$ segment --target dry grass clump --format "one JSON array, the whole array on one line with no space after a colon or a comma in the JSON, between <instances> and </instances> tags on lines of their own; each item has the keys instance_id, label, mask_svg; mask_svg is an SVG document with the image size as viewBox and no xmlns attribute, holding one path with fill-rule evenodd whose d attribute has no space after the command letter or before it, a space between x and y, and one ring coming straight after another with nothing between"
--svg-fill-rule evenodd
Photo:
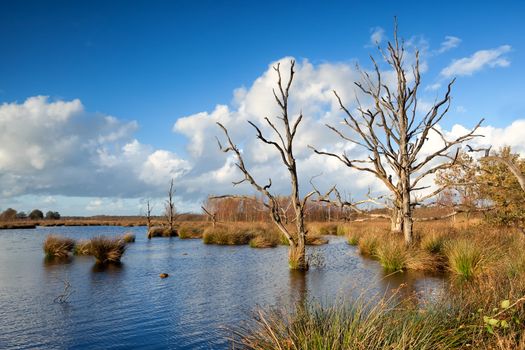
<instances>
[{"instance_id":1,"label":"dry grass clump","mask_svg":"<svg viewBox=\"0 0 525 350\"><path fill-rule=\"evenodd\" d=\"M91 241L89 240L80 240L76 242L74 249L74 255L81 256L86 256L91 255Z\"/></svg>"},{"instance_id":2,"label":"dry grass clump","mask_svg":"<svg viewBox=\"0 0 525 350\"><path fill-rule=\"evenodd\" d=\"M186 224L181 224L178 231L179 238L184 239L201 239L203 236L204 231L209 225L205 223L184 223Z\"/></svg>"},{"instance_id":3,"label":"dry grass clump","mask_svg":"<svg viewBox=\"0 0 525 350\"><path fill-rule=\"evenodd\" d=\"M314 234L315 235L337 235L338 228L338 224L326 222L318 222L314 223L309 223L307 226L308 231Z\"/></svg>"},{"instance_id":4,"label":"dry grass clump","mask_svg":"<svg viewBox=\"0 0 525 350\"><path fill-rule=\"evenodd\" d=\"M429 253L434 254L443 254L445 245L447 239L445 235L436 232L432 232L423 236L422 237L420 243L421 248Z\"/></svg>"},{"instance_id":5,"label":"dry grass clump","mask_svg":"<svg viewBox=\"0 0 525 350\"><path fill-rule=\"evenodd\" d=\"M134 243L136 239L136 237L133 233L129 232L127 232L120 238L126 243Z\"/></svg>"},{"instance_id":6,"label":"dry grass clump","mask_svg":"<svg viewBox=\"0 0 525 350\"><path fill-rule=\"evenodd\" d=\"M250 247L255 248L271 248L275 247L279 244L279 240L272 240L271 238L264 236L257 236L252 239L251 239L249 243Z\"/></svg>"},{"instance_id":7,"label":"dry grass clump","mask_svg":"<svg viewBox=\"0 0 525 350\"><path fill-rule=\"evenodd\" d=\"M445 252L448 262L448 269L459 278L465 280L470 280L480 275L487 266L487 258L482 247L481 247L470 239L462 238L448 241L445 248Z\"/></svg>"},{"instance_id":8,"label":"dry grass clump","mask_svg":"<svg viewBox=\"0 0 525 350\"><path fill-rule=\"evenodd\" d=\"M118 237L108 237L98 236L100 237L95 237L90 240L90 255L94 256L97 264L104 265L110 263L120 263L121 258L125 251L126 247L125 242Z\"/></svg>"},{"instance_id":9,"label":"dry grass clump","mask_svg":"<svg viewBox=\"0 0 525 350\"><path fill-rule=\"evenodd\" d=\"M57 235L48 235L43 243L43 249L47 258L67 258L73 250L75 243L73 239Z\"/></svg>"},{"instance_id":10,"label":"dry grass clump","mask_svg":"<svg viewBox=\"0 0 525 350\"><path fill-rule=\"evenodd\" d=\"M164 227L154 226L149 229L147 234L147 238L149 239L157 237L176 237L178 233L176 229L172 229L171 231L169 227Z\"/></svg>"},{"instance_id":11,"label":"dry grass clump","mask_svg":"<svg viewBox=\"0 0 525 350\"><path fill-rule=\"evenodd\" d=\"M359 252L363 255L372 257L376 255L378 246L379 244L379 240L376 236L370 235L364 235L359 238L358 244Z\"/></svg>"},{"instance_id":12,"label":"dry grass clump","mask_svg":"<svg viewBox=\"0 0 525 350\"><path fill-rule=\"evenodd\" d=\"M285 237L271 224L259 224L237 223L234 225L221 223L214 227L208 226L204 231L202 236L204 244L231 245L244 245L248 244L254 248L273 247L282 244L284 245L288 243Z\"/></svg>"},{"instance_id":13,"label":"dry grass clump","mask_svg":"<svg viewBox=\"0 0 525 350\"><path fill-rule=\"evenodd\" d=\"M447 316L447 312L456 312L448 308L429 308L423 312L405 303L398 302L393 298L383 298L373 302L360 299L354 302L346 303L342 302L329 306L317 304L298 305L294 310L275 309L266 311L260 310L251 324L237 331L238 341L243 348L261 350L274 350L329 349L333 350L362 349L378 350L387 349L394 350L417 349L448 349L465 346L469 343L472 330L461 326L461 321Z\"/></svg>"},{"instance_id":14,"label":"dry grass clump","mask_svg":"<svg viewBox=\"0 0 525 350\"><path fill-rule=\"evenodd\" d=\"M243 245L247 244L256 236L253 230L243 225L239 225L235 227L231 226L221 225L216 225L216 227L210 227L204 230L203 237L203 242L206 244L229 245Z\"/></svg>"},{"instance_id":15,"label":"dry grass clump","mask_svg":"<svg viewBox=\"0 0 525 350\"><path fill-rule=\"evenodd\" d=\"M356 246L358 245L360 236L358 234L352 233L347 236L347 242L349 245Z\"/></svg>"},{"instance_id":16,"label":"dry grass clump","mask_svg":"<svg viewBox=\"0 0 525 350\"><path fill-rule=\"evenodd\" d=\"M403 242L396 240L388 240L380 243L374 248L375 252L374 255L379 261L385 272L390 272L403 271L407 266L409 259L409 254Z\"/></svg>"},{"instance_id":17,"label":"dry grass clump","mask_svg":"<svg viewBox=\"0 0 525 350\"><path fill-rule=\"evenodd\" d=\"M329 242L327 238L317 235L313 235L307 234L305 238L305 244L314 246L327 244Z\"/></svg>"}]
</instances>

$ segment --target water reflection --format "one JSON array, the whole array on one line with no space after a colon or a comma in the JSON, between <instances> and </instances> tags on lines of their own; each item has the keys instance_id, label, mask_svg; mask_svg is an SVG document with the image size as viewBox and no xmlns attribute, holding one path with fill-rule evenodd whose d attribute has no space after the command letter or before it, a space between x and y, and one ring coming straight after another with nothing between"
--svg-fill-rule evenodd
<instances>
[{"instance_id":1,"label":"water reflection","mask_svg":"<svg viewBox=\"0 0 525 350\"><path fill-rule=\"evenodd\" d=\"M339 297L349 300L365 293L381 295L406 283L403 293L419 293L442 288L441 278L408 273L385 276L378 262L362 259L353 247L348 246L343 239L331 238L328 245L307 248L324 258L322 266L314 266L307 273L288 270L286 247L255 250L247 246L206 246L199 240L180 240L176 238L158 238L147 241L145 228L133 228L138 240L129 246L120 265L96 266L93 257L74 257L68 261L43 260L42 243L46 235L52 232L78 239L85 239L96 235L121 234L131 228L107 227L55 227L50 229L40 228L28 233L0 232L0 348L72 348L95 349L105 348L178 349L228 349L230 344L221 336L220 327L236 327L258 306L283 308L313 300L330 302ZM52 302L64 289L63 279L69 279L73 290L67 307ZM167 273L171 276L164 280L159 278L159 273Z\"/></svg>"},{"instance_id":2,"label":"water reflection","mask_svg":"<svg viewBox=\"0 0 525 350\"><path fill-rule=\"evenodd\" d=\"M289 270L289 283L292 300L291 299L292 304L297 305L304 306L308 300L308 296L307 281L308 272L303 271Z\"/></svg>"}]
</instances>

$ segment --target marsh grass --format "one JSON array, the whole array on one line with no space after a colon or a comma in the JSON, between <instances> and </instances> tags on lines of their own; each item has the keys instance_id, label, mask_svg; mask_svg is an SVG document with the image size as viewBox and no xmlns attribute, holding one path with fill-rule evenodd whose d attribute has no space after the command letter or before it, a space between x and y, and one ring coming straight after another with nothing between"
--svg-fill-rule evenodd
<instances>
[{"instance_id":1,"label":"marsh grass","mask_svg":"<svg viewBox=\"0 0 525 350\"><path fill-rule=\"evenodd\" d=\"M318 350L325 349L337 350L350 349L387 349L391 350L422 349L497 349L505 350L522 349L525 342L525 326L522 322L525 318L525 275L511 277L493 270L483 278L455 283L447 287L447 292L430 301L422 302L419 294L404 294L401 288L388 295L371 297L366 293L354 300L339 300L331 304L320 304L308 300L298 304L293 308L258 309L251 322L235 330L235 341L244 348L261 350L284 349L296 350L303 349Z\"/></svg>"},{"instance_id":2,"label":"marsh grass","mask_svg":"<svg viewBox=\"0 0 525 350\"><path fill-rule=\"evenodd\" d=\"M73 239L61 236L55 235L48 235L43 243L43 249L47 258L57 258L61 259L63 258L67 258L73 250L75 245L75 241Z\"/></svg>"},{"instance_id":3,"label":"marsh grass","mask_svg":"<svg viewBox=\"0 0 525 350\"><path fill-rule=\"evenodd\" d=\"M204 230L203 237L203 242L206 244L229 245L244 245L249 244L250 240L256 237L255 228L244 225L229 226L222 224L220 224L215 227L210 227Z\"/></svg>"},{"instance_id":4,"label":"marsh grass","mask_svg":"<svg viewBox=\"0 0 525 350\"><path fill-rule=\"evenodd\" d=\"M169 227L154 226L149 229L147 234L147 238L149 239L159 237L176 237L178 234L177 230L174 227L171 231Z\"/></svg>"},{"instance_id":5,"label":"marsh grass","mask_svg":"<svg viewBox=\"0 0 525 350\"><path fill-rule=\"evenodd\" d=\"M379 244L379 240L376 236L368 235L364 235L359 238L358 244L359 252L363 255L373 258L376 256L377 250Z\"/></svg>"},{"instance_id":6,"label":"marsh grass","mask_svg":"<svg viewBox=\"0 0 525 350\"><path fill-rule=\"evenodd\" d=\"M447 239L445 235L434 232L427 234L422 237L420 243L421 248L429 253L434 254L443 254L446 242Z\"/></svg>"},{"instance_id":7,"label":"marsh grass","mask_svg":"<svg viewBox=\"0 0 525 350\"><path fill-rule=\"evenodd\" d=\"M359 242L359 235L353 233L348 235L347 242L348 244L353 246L357 246Z\"/></svg>"},{"instance_id":8,"label":"marsh grass","mask_svg":"<svg viewBox=\"0 0 525 350\"><path fill-rule=\"evenodd\" d=\"M464 280L470 280L480 275L483 271L487 259L482 248L471 240L464 238L459 238L461 239L452 240L448 242L445 248L445 252L448 262L449 269L457 278Z\"/></svg>"},{"instance_id":9,"label":"marsh grass","mask_svg":"<svg viewBox=\"0 0 525 350\"><path fill-rule=\"evenodd\" d=\"M448 305L439 305L440 307L429 307L422 310L411 306L407 300L400 302L395 297L367 300L362 299L352 302L339 302L329 306L312 303L296 306L295 310L277 309L266 311L260 310L256 313L253 323L237 330L237 342L246 348L259 350L286 349L294 350L307 349L389 349L393 350L410 349L447 349L467 346L471 340L472 329L461 325L463 320L448 316L450 313L459 314L458 310Z\"/></svg>"},{"instance_id":10,"label":"marsh grass","mask_svg":"<svg viewBox=\"0 0 525 350\"><path fill-rule=\"evenodd\" d=\"M74 255L81 256L86 256L91 255L91 241L89 240L80 240L76 242L73 252L74 252Z\"/></svg>"},{"instance_id":11,"label":"marsh grass","mask_svg":"<svg viewBox=\"0 0 525 350\"><path fill-rule=\"evenodd\" d=\"M211 225L204 223L185 223L180 225L178 232L179 238L184 239L201 239L206 228Z\"/></svg>"},{"instance_id":12,"label":"marsh grass","mask_svg":"<svg viewBox=\"0 0 525 350\"><path fill-rule=\"evenodd\" d=\"M390 272L402 271L406 269L409 259L409 253L402 241L394 240L388 240L378 244L374 254L376 259L379 261L385 272L389 273Z\"/></svg>"},{"instance_id":13,"label":"marsh grass","mask_svg":"<svg viewBox=\"0 0 525 350\"><path fill-rule=\"evenodd\" d=\"M105 265L111 263L116 264L120 263L121 258L124 253L126 248L126 244L121 238L117 237L108 237L98 236L100 237L95 237L90 240L90 246L89 250L91 255L95 257L97 264L101 265Z\"/></svg>"},{"instance_id":14,"label":"marsh grass","mask_svg":"<svg viewBox=\"0 0 525 350\"><path fill-rule=\"evenodd\" d=\"M133 233L129 232L127 232L120 238L126 243L134 243L136 239L136 237Z\"/></svg>"},{"instance_id":15,"label":"marsh grass","mask_svg":"<svg viewBox=\"0 0 525 350\"><path fill-rule=\"evenodd\" d=\"M327 238L317 235L313 235L307 234L307 236L305 238L305 244L308 245L314 246L328 244L329 240Z\"/></svg>"}]
</instances>

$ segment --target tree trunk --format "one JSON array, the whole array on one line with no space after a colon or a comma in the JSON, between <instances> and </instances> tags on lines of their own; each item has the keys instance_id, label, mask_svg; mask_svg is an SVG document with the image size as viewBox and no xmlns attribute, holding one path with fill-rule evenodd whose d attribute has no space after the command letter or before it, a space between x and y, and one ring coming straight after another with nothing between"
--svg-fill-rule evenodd
<instances>
[{"instance_id":1,"label":"tree trunk","mask_svg":"<svg viewBox=\"0 0 525 350\"><path fill-rule=\"evenodd\" d=\"M396 206L395 205L392 212L391 221L391 232L394 233L402 233L403 231L403 218L401 210Z\"/></svg>"},{"instance_id":2,"label":"tree trunk","mask_svg":"<svg viewBox=\"0 0 525 350\"><path fill-rule=\"evenodd\" d=\"M410 191L405 187L403 192L402 213L402 227L404 236L405 244L408 245L413 245L413 224L412 209L410 197Z\"/></svg>"}]
</instances>

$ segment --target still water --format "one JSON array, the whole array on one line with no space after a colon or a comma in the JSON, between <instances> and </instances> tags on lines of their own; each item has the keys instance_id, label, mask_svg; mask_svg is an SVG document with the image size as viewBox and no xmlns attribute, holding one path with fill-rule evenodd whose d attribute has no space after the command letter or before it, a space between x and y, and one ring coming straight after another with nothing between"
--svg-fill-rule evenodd
<instances>
[{"instance_id":1,"label":"still water","mask_svg":"<svg viewBox=\"0 0 525 350\"><path fill-rule=\"evenodd\" d=\"M438 277L407 275L385 276L377 262L361 258L354 247L349 246L340 237L331 237L328 245L309 248L309 253L314 254L320 263L305 274L290 272L287 266L287 248L253 249L247 246L219 246L205 245L199 240L181 240L177 238L158 238L147 241L145 228L99 227L43 227L32 230L0 230L0 349L225 349L230 348L230 330L250 319L251 313L258 307L289 306L300 300L332 301L337 298L354 297L362 293L383 293L404 283L408 284L407 290L430 294L440 290L444 282ZM66 264L51 264L44 261L42 243L47 234L54 233L78 239L101 235L118 235L127 232L136 233L137 241L129 245L120 266L102 270L94 268L94 259L90 257L76 257ZM68 303L58 304L53 301L64 289L64 280L69 281L73 290ZM159 279L159 273L169 273L168 279Z\"/></svg>"}]
</instances>

